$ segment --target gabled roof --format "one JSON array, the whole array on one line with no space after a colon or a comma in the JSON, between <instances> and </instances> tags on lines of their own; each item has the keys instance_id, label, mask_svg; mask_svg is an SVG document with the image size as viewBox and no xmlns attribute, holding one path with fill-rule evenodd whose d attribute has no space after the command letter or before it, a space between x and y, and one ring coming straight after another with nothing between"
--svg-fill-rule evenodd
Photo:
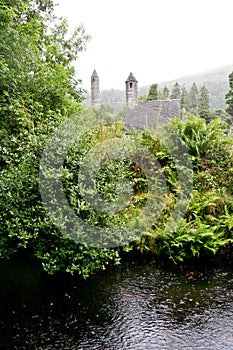
<instances>
[{"instance_id":1,"label":"gabled roof","mask_svg":"<svg viewBox=\"0 0 233 350\"><path fill-rule=\"evenodd\" d=\"M126 113L125 124L127 128L138 130L151 129L155 130L160 125L168 123L170 119L176 117L180 117L180 102L177 98L172 100L160 100L144 101L140 101L132 108L128 107Z\"/></svg>"}]
</instances>

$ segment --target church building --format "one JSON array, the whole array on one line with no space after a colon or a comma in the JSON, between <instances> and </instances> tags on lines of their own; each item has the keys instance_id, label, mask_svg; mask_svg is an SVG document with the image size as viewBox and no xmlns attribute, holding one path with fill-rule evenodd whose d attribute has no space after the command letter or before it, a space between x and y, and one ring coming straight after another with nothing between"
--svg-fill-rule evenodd
<instances>
[{"instance_id":1,"label":"church building","mask_svg":"<svg viewBox=\"0 0 233 350\"><path fill-rule=\"evenodd\" d=\"M138 130L143 130L149 128L156 129L159 125L167 123L172 118L176 117L180 117L180 100L176 99L160 100L152 100L138 101L138 82L132 73L130 73L125 83L126 87L126 109L125 124L127 128L132 128ZM99 108L100 104L99 78L95 70L94 71L91 78L91 98L93 108Z\"/></svg>"}]
</instances>

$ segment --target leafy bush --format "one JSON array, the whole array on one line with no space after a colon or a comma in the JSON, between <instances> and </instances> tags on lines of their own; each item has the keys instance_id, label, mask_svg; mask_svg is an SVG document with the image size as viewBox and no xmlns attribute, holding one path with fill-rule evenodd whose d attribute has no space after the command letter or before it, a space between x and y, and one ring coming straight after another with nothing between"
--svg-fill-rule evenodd
<instances>
[{"instance_id":1,"label":"leafy bush","mask_svg":"<svg viewBox=\"0 0 233 350\"><path fill-rule=\"evenodd\" d=\"M192 198L187 209L185 217L181 220L177 228L172 232L166 230L166 218L172 214L175 198L171 192L162 215L149 235L144 235L138 243L140 250L149 250L158 255L163 255L167 256L175 262L183 261L192 257L211 253L215 254L223 248L233 244L232 224L233 212L232 180L233 150L232 151L233 142L232 138L225 135L225 124L218 119L214 120L207 124L205 120L197 116L190 115L185 123L178 120L171 121L173 125L185 143L193 162L194 176Z\"/></svg>"},{"instance_id":2,"label":"leafy bush","mask_svg":"<svg viewBox=\"0 0 233 350\"><path fill-rule=\"evenodd\" d=\"M86 277L97 269L102 269L108 264L112 262L118 263L119 258L117 250L98 249L79 244L61 234L48 217L41 199L38 182L40 158L47 139L60 123L74 114L80 113L83 90L79 87L80 81L76 79L73 63L79 52L85 48L88 38L82 26L78 27L71 36L68 36L68 23L64 20L54 22L53 11L53 2L41 0L36 2L29 0L19 0L11 1L3 0L0 5L1 24L0 45L0 121L1 129L0 166L1 170L0 179L1 192L0 197L1 208L0 223L0 257L9 258L21 251L27 250L30 254L41 260L44 268L49 273L64 271L71 273L78 272L81 276Z\"/></svg>"}]
</instances>

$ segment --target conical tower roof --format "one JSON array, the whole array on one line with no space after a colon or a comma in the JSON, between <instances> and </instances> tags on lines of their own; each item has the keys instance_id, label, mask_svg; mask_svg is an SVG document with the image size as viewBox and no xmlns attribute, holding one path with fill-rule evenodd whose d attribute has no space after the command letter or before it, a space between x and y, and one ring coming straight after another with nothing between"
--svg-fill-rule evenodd
<instances>
[{"instance_id":1,"label":"conical tower roof","mask_svg":"<svg viewBox=\"0 0 233 350\"><path fill-rule=\"evenodd\" d=\"M131 81L137 82L137 81L132 72L130 72L129 76L126 82L130 82L128 81L133 82Z\"/></svg>"},{"instance_id":2,"label":"conical tower roof","mask_svg":"<svg viewBox=\"0 0 233 350\"><path fill-rule=\"evenodd\" d=\"M95 69L94 70L91 77L93 78L96 77L98 78L98 75Z\"/></svg>"}]
</instances>

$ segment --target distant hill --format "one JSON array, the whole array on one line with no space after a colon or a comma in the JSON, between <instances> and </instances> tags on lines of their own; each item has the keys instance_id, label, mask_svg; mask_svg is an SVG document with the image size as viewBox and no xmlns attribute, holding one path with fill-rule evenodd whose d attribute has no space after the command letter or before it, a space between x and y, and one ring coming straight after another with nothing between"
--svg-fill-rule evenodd
<instances>
[{"instance_id":1,"label":"distant hill","mask_svg":"<svg viewBox=\"0 0 233 350\"><path fill-rule=\"evenodd\" d=\"M194 82L195 82L199 88L204 82L210 94L210 105L211 109L226 109L225 96L229 88L228 79L229 75L233 70L233 64L222 67L192 75L187 76L177 79L159 83L159 89L163 89L164 86L166 86L171 90L173 86L177 81L181 88L184 84L188 90ZM101 102L107 104L112 105L115 111L119 111L125 103L125 91L123 90L110 89L101 91ZM144 95L148 93L150 86L143 86L138 88L138 96ZM86 97L87 103L90 103L90 94L88 93ZM156 77L154 82L156 84Z\"/></svg>"},{"instance_id":2,"label":"distant hill","mask_svg":"<svg viewBox=\"0 0 233 350\"><path fill-rule=\"evenodd\" d=\"M211 109L226 109L225 96L229 89L229 85L228 80L229 75L233 70L233 64L222 67L216 69L210 70L193 75L186 76L179 79L169 81L159 84L159 88L166 86L170 89L177 81L181 87L184 85L189 89L194 82L196 83L199 88L204 82L210 94L210 105Z\"/></svg>"},{"instance_id":3,"label":"distant hill","mask_svg":"<svg viewBox=\"0 0 233 350\"><path fill-rule=\"evenodd\" d=\"M228 77L229 75L233 70L233 64L229 65L211 70L210 70L196 74L186 76L178 79L165 82L161 84L169 86L167 85L172 85L176 82L179 82L179 84L183 84L187 85L187 87L191 86L192 82L195 81L196 83L201 84L204 82L217 82L228 81Z\"/></svg>"}]
</instances>

